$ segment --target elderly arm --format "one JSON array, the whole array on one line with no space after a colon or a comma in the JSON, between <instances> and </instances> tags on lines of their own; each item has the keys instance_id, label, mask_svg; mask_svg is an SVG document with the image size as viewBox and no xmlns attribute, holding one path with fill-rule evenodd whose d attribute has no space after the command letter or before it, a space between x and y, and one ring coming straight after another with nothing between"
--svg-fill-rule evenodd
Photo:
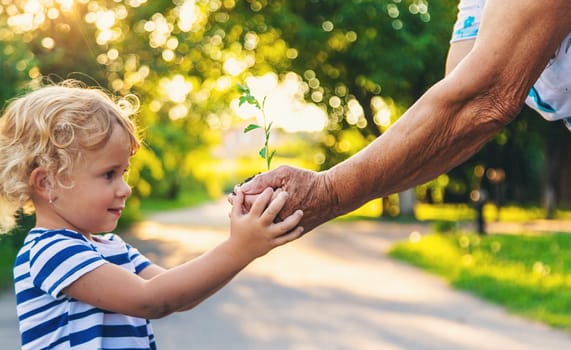
<instances>
[{"instance_id":1,"label":"elderly arm","mask_svg":"<svg viewBox=\"0 0 571 350\"><path fill-rule=\"evenodd\" d=\"M521 108L529 90L562 40L571 29L571 1L559 0L549 2L530 0L487 0L479 33L472 49L445 78L431 88L386 132L357 154L327 171L316 173L284 167L258 177L244 188L245 193L256 193L263 186L281 186L292 195L283 212L284 216L296 208L303 209L305 214L302 223L306 232L323 222L350 211L375 198L404 190L429 180L459 164L474 154L505 125L513 120Z\"/></svg>"}]
</instances>

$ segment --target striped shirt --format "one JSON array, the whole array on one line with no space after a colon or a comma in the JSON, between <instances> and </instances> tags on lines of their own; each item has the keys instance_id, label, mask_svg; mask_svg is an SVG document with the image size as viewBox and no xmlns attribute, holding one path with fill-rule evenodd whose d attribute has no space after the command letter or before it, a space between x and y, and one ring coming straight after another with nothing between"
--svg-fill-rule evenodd
<instances>
[{"instance_id":1,"label":"striped shirt","mask_svg":"<svg viewBox=\"0 0 571 350\"><path fill-rule=\"evenodd\" d=\"M107 263L111 263L137 274L150 265L150 261L116 235L112 234L97 236L95 241L89 241L81 234L68 230L48 230L35 228L29 232L17 256L14 267L15 289L21 339L23 349L156 349L153 331L148 320L115 313L100 309L66 296L62 290L87 273Z\"/></svg>"}]
</instances>

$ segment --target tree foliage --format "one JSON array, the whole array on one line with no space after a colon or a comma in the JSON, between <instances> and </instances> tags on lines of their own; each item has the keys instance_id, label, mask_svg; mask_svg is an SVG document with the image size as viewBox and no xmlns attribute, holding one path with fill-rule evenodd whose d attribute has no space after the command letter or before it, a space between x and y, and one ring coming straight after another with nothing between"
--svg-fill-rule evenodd
<instances>
[{"instance_id":1,"label":"tree foliage","mask_svg":"<svg viewBox=\"0 0 571 350\"><path fill-rule=\"evenodd\" d=\"M289 54L288 68L302 76L306 84L308 99L326 109L329 115L328 136L324 138L323 149L327 156L323 167L327 168L349 155L357 147L341 148L333 146L343 144L345 130L356 128L368 140L378 136L396 120L403 110L422 94L429 86L442 77L443 65L455 10L454 1L419 1L315 0L302 2L281 0L283 1L251 2L250 7L262 3L260 13L264 14L268 26L278 28L282 36L294 52Z\"/></svg>"}]
</instances>

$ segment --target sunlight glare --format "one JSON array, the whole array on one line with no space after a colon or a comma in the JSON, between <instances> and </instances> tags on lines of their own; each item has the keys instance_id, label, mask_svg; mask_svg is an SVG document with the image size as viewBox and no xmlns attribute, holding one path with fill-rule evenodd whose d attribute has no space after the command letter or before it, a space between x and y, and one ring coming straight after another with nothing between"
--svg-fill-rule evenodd
<instances>
[{"instance_id":1,"label":"sunlight glare","mask_svg":"<svg viewBox=\"0 0 571 350\"><path fill-rule=\"evenodd\" d=\"M112 11L102 11L97 14L97 19L95 23L97 28L100 30L105 30L111 28L115 23L116 18L115 17L115 13Z\"/></svg>"},{"instance_id":2,"label":"sunlight glare","mask_svg":"<svg viewBox=\"0 0 571 350\"><path fill-rule=\"evenodd\" d=\"M66 11L68 12L72 10L73 8L74 0L58 0L58 2L62 11Z\"/></svg>"},{"instance_id":3,"label":"sunlight glare","mask_svg":"<svg viewBox=\"0 0 571 350\"><path fill-rule=\"evenodd\" d=\"M179 43L178 39L176 37L172 37L168 39L166 43L166 47L171 50L175 50L178 47Z\"/></svg>"},{"instance_id":4,"label":"sunlight glare","mask_svg":"<svg viewBox=\"0 0 571 350\"><path fill-rule=\"evenodd\" d=\"M222 76L216 80L216 88L221 91L229 90L232 84L232 80L227 76Z\"/></svg>"},{"instance_id":5,"label":"sunlight glare","mask_svg":"<svg viewBox=\"0 0 571 350\"><path fill-rule=\"evenodd\" d=\"M106 29L97 34L96 41L99 45L104 45L112 39L112 31L107 29Z\"/></svg>"},{"instance_id":6,"label":"sunlight glare","mask_svg":"<svg viewBox=\"0 0 571 350\"><path fill-rule=\"evenodd\" d=\"M287 74L283 81L278 82L278 77L273 73L269 73L263 76L249 78L246 83L250 88L253 95L261 102L266 95L266 102L265 107L267 118L274 123L274 126L281 128L285 131L290 133L299 132L319 132L325 127L327 119L326 113L321 108L316 105L305 102L303 98L303 87L300 77L293 73ZM239 107L236 99L232 105L237 115L244 119L247 119L255 115L260 123L261 114L252 106L245 104Z\"/></svg>"},{"instance_id":7,"label":"sunlight glare","mask_svg":"<svg viewBox=\"0 0 571 350\"><path fill-rule=\"evenodd\" d=\"M179 7L179 17L178 26L182 32L189 32L192 28L193 24L197 21L196 7L195 0L187 0Z\"/></svg>"},{"instance_id":8,"label":"sunlight glare","mask_svg":"<svg viewBox=\"0 0 571 350\"><path fill-rule=\"evenodd\" d=\"M35 14L39 13L44 9L38 0L29 0L24 7L25 12L28 13Z\"/></svg>"},{"instance_id":9,"label":"sunlight glare","mask_svg":"<svg viewBox=\"0 0 571 350\"><path fill-rule=\"evenodd\" d=\"M176 120L181 119L187 116L188 112L188 110L187 106L180 104L179 104L169 109L168 115L171 120Z\"/></svg>"},{"instance_id":10,"label":"sunlight glare","mask_svg":"<svg viewBox=\"0 0 571 350\"><path fill-rule=\"evenodd\" d=\"M41 44L43 47L49 50L54 48L55 44L55 40L49 37L46 37L42 39Z\"/></svg>"},{"instance_id":11,"label":"sunlight glare","mask_svg":"<svg viewBox=\"0 0 571 350\"><path fill-rule=\"evenodd\" d=\"M372 107L375 112L374 117L374 123L385 128L391 125L391 117L392 113L389 107L383 99L379 96L375 96L371 101Z\"/></svg>"},{"instance_id":12,"label":"sunlight glare","mask_svg":"<svg viewBox=\"0 0 571 350\"><path fill-rule=\"evenodd\" d=\"M47 15L50 20L53 20L58 18L59 16L59 11L57 9L53 8L52 8L48 10Z\"/></svg>"},{"instance_id":13,"label":"sunlight glare","mask_svg":"<svg viewBox=\"0 0 571 350\"><path fill-rule=\"evenodd\" d=\"M21 12L16 6L11 6L6 11L9 17L7 22L10 27L19 32L23 32L32 31L38 28L45 23L46 19L52 20L57 19L60 15L60 11L69 12L73 9L74 0L29 0L23 4Z\"/></svg>"},{"instance_id":14,"label":"sunlight glare","mask_svg":"<svg viewBox=\"0 0 571 350\"><path fill-rule=\"evenodd\" d=\"M226 59L223 65L223 68L226 73L232 76L237 76L247 69L248 67L248 63L244 61L241 61L235 58L228 58L230 59Z\"/></svg>"},{"instance_id":15,"label":"sunlight glare","mask_svg":"<svg viewBox=\"0 0 571 350\"><path fill-rule=\"evenodd\" d=\"M356 99L351 99L348 104L348 109L346 118L347 122L351 125L355 125L356 124L363 118L364 120L364 112L361 106Z\"/></svg>"},{"instance_id":16,"label":"sunlight glare","mask_svg":"<svg viewBox=\"0 0 571 350\"><path fill-rule=\"evenodd\" d=\"M170 62L175 58L175 54L172 50L168 49L164 50L162 52L161 58L162 57L164 61L169 62Z\"/></svg>"},{"instance_id":17,"label":"sunlight glare","mask_svg":"<svg viewBox=\"0 0 571 350\"><path fill-rule=\"evenodd\" d=\"M107 53L108 58L111 60L116 60L119 56L119 51L116 49L110 49Z\"/></svg>"},{"instance_id":18,"label":"sunlight glare","mask_svg":"<svg viewBox=\"0 0 571 350\"><path fill-rule=\"evenodd\" d=\"M25 14L15 15L8 18L8 25L13 28L18 32L23 32L30 31L34 29L34 15L29 13L23 13Z\"/></svg>"},{"instance_id":19,"label":"sunlight glare","mask_svg":"<svg viewBox=\"0 0 571 350\"><path fill-rule=\"evenodd\" d=\"M172 26L168 22L166 18L160 13L157 13L152 16L152 23L145 24L145 29L151 32L149 39L149 43L152 48L156 48L161 47L166 44L171 35Z\"/></svg>"},{"instance_id":20,"label":"sunlight glare","mask_svg":"<svg viewBox=\"0 0 571 350\"><path fill-rule=\"evenodd\" d=\"M185 80L183 76L178 74L171 79L165 78L161 80L160 86L162 90L168 97L170 101L177 103L181 103L185 102L188 94L193 90L193 86L191 82Z\"/></svg>"},{"instance_id":21,"label":"sunlight glare","mask_svg":"<svg viewBox=\"0 0 571 350\"><path fill-rule=\"evenodd\" d=\"M135 8L139 7L147 2L146 0L127 0L126 3L130 6Z\"/></svg>"}]
</instances>

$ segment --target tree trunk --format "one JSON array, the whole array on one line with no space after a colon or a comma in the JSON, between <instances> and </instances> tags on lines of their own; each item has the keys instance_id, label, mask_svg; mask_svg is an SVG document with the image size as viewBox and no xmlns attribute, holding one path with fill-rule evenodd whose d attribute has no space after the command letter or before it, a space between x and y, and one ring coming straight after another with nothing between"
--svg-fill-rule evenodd
<instances>
[{"instance_id":1,"label":"tree trunk","mask_svg":"<svg viewBox=\"0 0 571 350\"><path fill-rule=\"evenodd\" d=\"M553 219L555 215L555 211L557 207L558 195L557 196L558 179L561 167L563 145L558 141L562 141L556 137L552 137L551 132L549 132L547 137L545 149L545 168L546 170L544 188L544 208L546 212L546 219Z\"/></svg>"},{"instance_id":2,"label":"tree trunk","mask_svg":"<svg viewBox=\"0 0 571 350\"><path fill-rule=\"evenodd\" d=\"M567 206L571 206L571 152L568 151L571 150L571 132L565 137L564 137L559 147L562 150L569 150L565 152L561 151L560 163L559 172L557 176L558 180L557 192L558 194L558 204L566 205Z\"/></svg>"},{"instance_id":3,"label":"tree trunk","mask_svg":"<svg viewBox=\"0 0 571 350\"><path fill-rule=\"evenodd\" d=\"M409 190L399 193L399 197L400 215L407 216L414 216L414 209L416 201L415 192L414 188L409 189Z\"/></svg>"}]
</instances>

